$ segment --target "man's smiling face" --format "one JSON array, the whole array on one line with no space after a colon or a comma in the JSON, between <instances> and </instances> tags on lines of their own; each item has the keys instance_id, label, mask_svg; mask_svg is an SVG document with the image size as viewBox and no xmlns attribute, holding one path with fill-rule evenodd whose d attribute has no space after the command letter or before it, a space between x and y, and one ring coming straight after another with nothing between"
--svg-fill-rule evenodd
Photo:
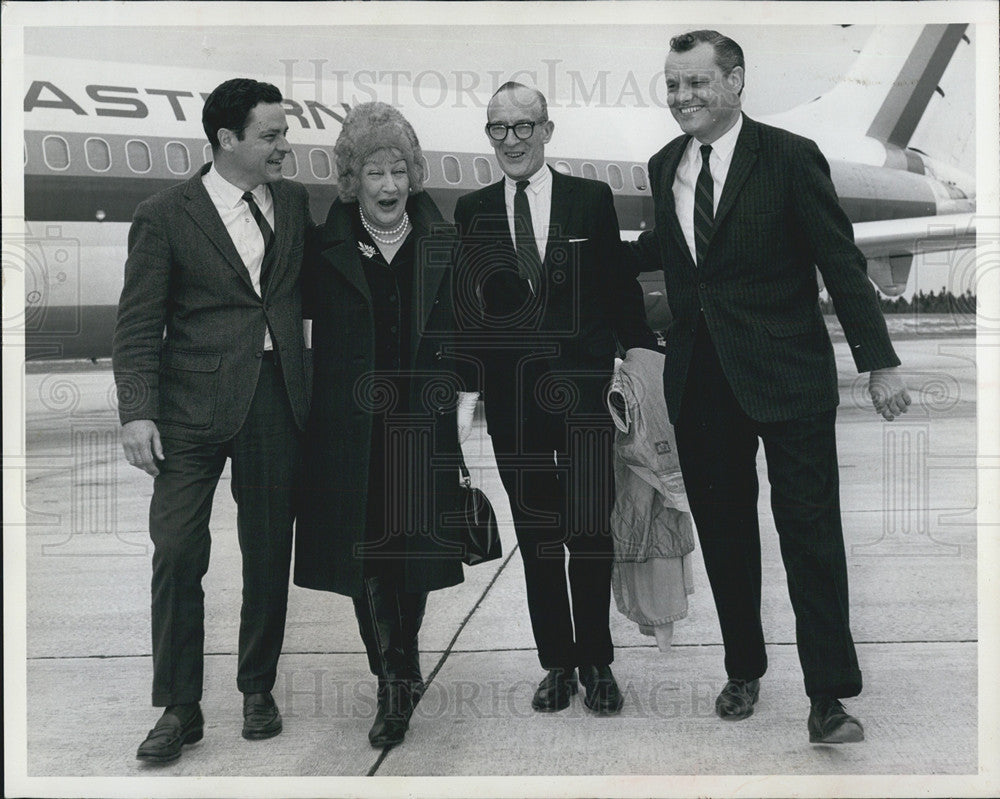
<instances>
[{"instance_id":1,"label":"man's smiling face","mask_svg":"<svg viewBox=\"0 0 1000 799\"><path fill-rule=\"evenodd\" d=\"M535 93L528 89L509 89L493 97L488 108L488 124L502 124L512 126L520 122L534 122L535 126L531 136L524 140L518 139L512 130L508 130L505 138L501 141L490 139L498 162L504 173L513 180L528 179L543 166L545 146L550 139L555 125L550 121L542 119L543 113L541 103Z\"/></svg>"},{"instance_id":2,"label":"man's smiling face","mask_svg":"<svg viewBox=\"0 0 1000 799\"><path fill-rule=\"evenodd\" d=\"M668 106L683 132L693 136L704 144L713 143L735 123L741 109L739 93L743 86L744 72L742 67L735 67L725 75L717 63L714 49L711 44L702 42L685 52L671 52L666 56L665 69Z\"/></svg>"}]
</instances>

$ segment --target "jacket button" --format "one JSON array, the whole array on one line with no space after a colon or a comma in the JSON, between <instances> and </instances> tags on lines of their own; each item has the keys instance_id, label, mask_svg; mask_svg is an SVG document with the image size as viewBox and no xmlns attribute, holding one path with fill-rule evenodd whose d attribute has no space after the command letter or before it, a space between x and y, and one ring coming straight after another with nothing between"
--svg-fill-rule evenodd
<instances>
[{"instance_id":1,"label":"jacket button","mask_svg":"<svg viewBox=\"0 0 1000 799\"><path fill-rule=\"evenodd\" d=\"M437 351L434 356L436 360L442 360L443 358L443 354L441 351Z\"/></svg>"},{"instance_id":2,"label":"jacket button","mask_svg":"<svg viewBox=\"0 0 1000 799\"><path fill-rule=\"evenodd\" d=\"M255 357L259 359L262 358L263 352L263 350L257 350L259 351L255 352Z\"/></svg>"},{"instance_id":3,"label":"jacket button","mask_svg":"<svg viewBox=\"0 0 1000 799\"><path fill-rule=\"evenodd\" d=\"M699 284L699 288L703 290L706 289L706 283L703 282Z\"/></svg>"}]
</instances>

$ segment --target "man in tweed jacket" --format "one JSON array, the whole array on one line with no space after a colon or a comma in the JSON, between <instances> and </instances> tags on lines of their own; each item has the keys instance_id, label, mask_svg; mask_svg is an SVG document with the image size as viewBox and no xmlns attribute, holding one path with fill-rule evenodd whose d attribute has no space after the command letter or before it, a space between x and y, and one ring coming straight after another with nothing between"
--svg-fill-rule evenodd
<instances>
[{"instance_id":1,"label":"man in tweed jacket","mask_svg":"<svg viewBox=\"0 0 1000 799\"><path fill-rule=\"evenodd\" d=\"M199 704L203 685L204 603L201 581L209 565L209 521L214 493L227 459L232 461L231 492L238 505L237 530L243 561L243 585L237 687L243 694L244 738L263 739L279 734L283 722L271 694L284 633L292 536L294 476L299 469L300 439L309 404L307 352L304 348L299 276L306 232L312 225L304 186L281 178L283 158L291 151L280 90L247 78L221 83L206 100L202 121L213 150L213 161L184 183L164 190L138 205L129 234L128 255L113 344L113 361L126 459L155 478L149 516L153 555L152 598L153 705L166 709L137 752L138 759L159 764L179 758L183 745L200 740L205 726Z\"/></svg>"},{"instance_id":2,"label":"man in tweed jacket","mask_svg":"<svg viewBox=\"0 0 1000 799\"><path fill-rule=\"evenodd\" d=\"M651 158L649 172L655 207L655 229L642 235L632 250L643 272L663 267L672 320L666 338L664 384L669 416L675 427L681 467L720 621L728 680L715 705L720 718L734 720L751 716L767 664L760 614L761 568L756 459L759 438L764 444L776 526L796 620L798 652L812 706L808 724L810 740L832 743L863 740L862 726L838 701L858 694L863 684L850 629L846 562L840 516L835 421L838 393L835 357L818 304L817 266L834 303L859 372L871 371L870 389L876 410L888 420L905 411L910 399L894 368L899 365L848 218L839 205L825 159L813 142L744 117L739 103L745 76L743 53L736 43L714 31L697 31L672 38L665 66L669 106L683 133Z\"/></svg>"}]
</instances>

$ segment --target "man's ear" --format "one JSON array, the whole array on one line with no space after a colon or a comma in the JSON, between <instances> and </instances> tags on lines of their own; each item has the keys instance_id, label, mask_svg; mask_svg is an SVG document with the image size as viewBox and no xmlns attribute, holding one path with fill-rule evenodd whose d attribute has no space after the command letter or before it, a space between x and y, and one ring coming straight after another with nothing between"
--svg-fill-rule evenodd
<instances>
[{"instance_id":1,"label":"man's ear","mask_svg":"<svg viewBox=\"0 0 1000 799\"><path fill-rule=\"evenodd\" d=\"M547 144L550 140L554 131L554 121L548 120L542 125L542 129L543 135L542 140L544 144Z\"/></svg>"},{"instance_id":2,"label":"man's ear","mask_svg":"<svg viewBox=\"0 0 1000 799\"><path fill-rule=\"evenodd\" d=\"M741 93L744 87L745 75L744 67L736 66L725 76L724 80L728 88L737 95Z\"/></svg>"},{"instance_id":3,"label":"man's ear","mask_svg":"<svg viewBox=\"0 0 1000 799\"><path fill-rule=\"evenodd\" d=\"M217 136L221 149L228 151L232 151L235 141L237 141L237 137L235 131L225 128L220 128L217 132Z\"/></svg>"}]
</instances>

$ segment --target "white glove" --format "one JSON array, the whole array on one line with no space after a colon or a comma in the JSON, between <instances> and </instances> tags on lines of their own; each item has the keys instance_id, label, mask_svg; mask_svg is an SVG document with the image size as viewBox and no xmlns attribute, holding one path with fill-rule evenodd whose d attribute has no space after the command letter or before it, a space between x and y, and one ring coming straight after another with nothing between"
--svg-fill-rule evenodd
<instances>
[{"instance_id":1,"label":"white glove","mask_svg":"<svg viewBox=\"0 0 1000 799\"><path fill-rule=\"evenodd\" d=\"M470 434L473 424L473 420L476 407L479 397L479 392L459 392L457 406L457 427L459 443L464 443Z\"/></svg>"}]
</instances>

